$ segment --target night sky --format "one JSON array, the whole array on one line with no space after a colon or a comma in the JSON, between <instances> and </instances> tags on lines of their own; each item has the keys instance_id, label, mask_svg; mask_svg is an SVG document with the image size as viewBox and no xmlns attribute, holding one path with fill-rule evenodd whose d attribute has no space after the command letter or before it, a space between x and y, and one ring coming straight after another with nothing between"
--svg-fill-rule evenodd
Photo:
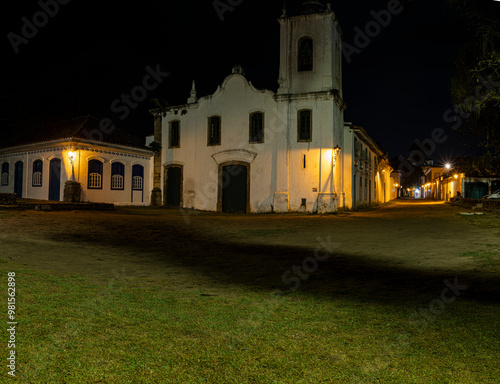
<instances>
[{"instance_id":1,"label":"night sky","mask_svg":"<svg viewBox=\"0 0 500 384\"><path fill-rule=\"evenodd\" d=\"M222 22L211 1L146 1L129 3L110 1L105 2L73 0L62 6L28 42L19 44L17 55L7 37L10 32L20 35L24 17L31 21L41 7L37 1L11 2L2 13L2 54L4 69L0 85L0 121L4 138L38 124L89 114L100 118L109 117L118 125L139 135L152 134L153 118L147 113L151 106L146 99L123 120L111 110L111 102L141 83L147 72L145 67L159 68L170 75L147 97L162 97L172 105L186 103L193 79L196 83L199 97L213 93L235 64L243 65L247 78L258 88L277 89L279 58L279 25L276 20L280 15L284 1L232 0L235 9L224 13ZM426 139L437 126L448 130L450 124L443 121L443 113L450 108L450 79L454 71L454 61L467 36L463 19L444 0L412 1L400 1L403 8L359 54L352 54L350 63L343 62L343 89L348 108L344 119L363 126L369 133L392 157L406 153L415 139ZM331 3L343 30L345 43L353 45L356 27L363 29L373 18L371 11L387 9L388 1L358 1L338 0ZM451 139L438 149L438 156L458 155L459 149ZM293 2L288 0L288 7L293 9Z\"/></svg>"}]
</instances>

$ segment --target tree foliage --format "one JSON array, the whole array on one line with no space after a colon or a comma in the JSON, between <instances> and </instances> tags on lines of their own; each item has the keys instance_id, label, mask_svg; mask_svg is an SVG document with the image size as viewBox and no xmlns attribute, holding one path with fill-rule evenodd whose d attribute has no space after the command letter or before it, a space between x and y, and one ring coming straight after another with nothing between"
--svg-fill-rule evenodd
<instances>
[{"instance_id":1,"label":"tree foliage","mask_svg":"<svg viewBox=\"0 0 500 384\"><path fill-rule=\"evenodd\" d=\"M500 46L500 3L491 1L487 2L474 0L447 0L450 4L460 10L464 16L469 38L456 60L456 72L451 81L451 95L456 107L455 108L465 123L462 127L463 132L468 142L481 149L481 157L475 163L485 175L500 175Z\"/></svg>"}]
</instances>

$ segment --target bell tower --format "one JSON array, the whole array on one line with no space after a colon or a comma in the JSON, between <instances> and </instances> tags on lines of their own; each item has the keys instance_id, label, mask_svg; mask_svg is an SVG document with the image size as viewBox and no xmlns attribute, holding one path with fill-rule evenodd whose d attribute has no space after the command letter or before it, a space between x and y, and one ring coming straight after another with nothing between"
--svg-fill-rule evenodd
<instances>
[{"instance_id":1,"label":"bell tower","mask_svg":"<svg viewBox=\"0 0 500 384\"><path fill-rule=\"evenodd\" d=\"M330 3L326 4L317 0L309 0L302 2L295 15L289 15L285 6L281 16L278 20L280 24L280 68L278 81L279 85L278 94L299 94L337 90L342 96L342 67L341 30L335 15L331 8Z\"/></svg>"},{"instance_id":2,"label":"bell tower","mask_svg":"<svg viewBox=\"0 0 500 384\"><path fill-rule=\"evenodd\" d=\"M330 5L317 0L302 1L300 7L290 16L285 8L279 20L280 26L280 52L279 87L276 95L278 119L281 134L276 138L277 166L276 189L273 206L276 212L298 211L303 210L309 212L334 212L339 206L340 197L343 193L343 155L334 155L334 148L343 148L343 113L345 105L342 95L342 35L338 21Z\"/></svg>"}]
</instances>

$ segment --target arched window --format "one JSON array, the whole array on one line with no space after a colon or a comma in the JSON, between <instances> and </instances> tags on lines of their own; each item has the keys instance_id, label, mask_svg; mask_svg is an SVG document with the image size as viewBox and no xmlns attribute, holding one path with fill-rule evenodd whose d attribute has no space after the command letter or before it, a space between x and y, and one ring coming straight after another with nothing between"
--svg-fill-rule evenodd
<instances>
[{"instance_id":1,"label":"arched window","mask_svg":"<svg viewBox=\"0 0 500 384\"><path fill-rule=\"evenodd\" d=\"M264 143L264 136L263 132L264 126L264 114L260 112L250 114L250 132L249 143Z\"/></svg>"},{"instance_id":2,"label":"arched window","mask_svg":"<svg viewBox=\"0 0 500 384\"><path fill-rule=\"evenodd\" d=\"M124 188L124 168L125 168L123 164L119 162L113 162L111 168L111 189L114 190L123 190Z\"/></svg>"},{"instance_id":3,"label":"arched window","mask_svg":"<svg viewBox=\"0 0 500 384\"><path fill-rule=\"evenodd\" d=\"M140 165L133 165L132 170L132 189L135 190L143 190L144 166Z\"/></svg>"},{"instance_id":4,"label":"arched window","mask_svg":"<svg viewBox=\"0 0 500 384\"><path fill-rule=\"evenodd\" d=\"M89 160L88 165L88 189L102 189L103 164L100 160Z\"/></svg>"},{"instance_id":5,"label":"arched window","mask_svg":"<svg viewBox=\"0 0 500 384\"><path fill-rule=\"evenodd\" d=\"M298 72L309 71L313 71L313 40L310 38L304 38L299 41L298 52Z\"/></svg>"},{"instance_id":6,"label":"arched window","mask_svg":"<svg viewBox=\"0 0 500 384\"><path fill-rule=\"evenodd\" d=\"M298 142L308 142L312 140L312 110L300 110L298 113Z\"/></svg>"},{"instance_id":7,"label":"arched window","mask_svg":"<svg viewBox=\"0 0 500 384\"><path fill-rule=\"evenodd\" d=\"M179 148L180 146L180 122L178 121L172 121L171 123L170 121L169 134L169 148Z\"/></svg>"},{"instance_id":8,"label":"arched window","mask_svg":"<svg viewBox=\"0 0 500 384\"><path fill-rule=\"evenodd\" d=\"M1 174L1 185L4 186L8 186L9 182L9 164L8 162L4 162L2 165Z\"/></svg>"},{"instance_id":9,"label":"arched window","mask_svg":"<svg viewBox=\"0 0 500 384\"><path fill-rule=\"evenodd\" d=\"M34 187L41 187L42 185L43 162L42 160L35 160L33 163L32 185Z\"/></svg>"}]
</instances>

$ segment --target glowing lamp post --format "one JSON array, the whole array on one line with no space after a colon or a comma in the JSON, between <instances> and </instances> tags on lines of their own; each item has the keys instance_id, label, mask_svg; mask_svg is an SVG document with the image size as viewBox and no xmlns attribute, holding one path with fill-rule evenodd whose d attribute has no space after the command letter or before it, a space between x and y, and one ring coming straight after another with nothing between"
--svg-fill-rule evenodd
<instances>
[{"instance_id":1,"label":"glowing lamp post","mask_svg":"<svg viewBox=\"0 0 500 384\"><path fill-rule=\"evenodd\" d=\"M337 145L332 151L332 164L334 165L336 164L336 160L340 153L341 152L341 148Z\"/></svg>"},{"instance_id":2,"label":"glowing lamp post","mask_svg":"<svg viewBox=\"0 0 500 384\"><path fill-rule=\"evenodd\" d=\"M336 159L340 154L341 150L341 149L338 145L333 149L333 152Z\"/></svg>"},{"instance_id":3,"label":"glowing lamp post","mask_svg":"<svg viewBox=\"0 0 500 384\"><path fill-rule=\"evenodd\" d=\"M80 202L81 196L81 187L79 183L75 181L74 168L74 163L76 159L76 153L73 151L68 151L68 158L71 164L72 172L71 176L69 180L65 182L64 191L64 198L63 198L65 202L71 202L73 203Z\"/></svg>"},{"instance_id":4,"label":"glowing lamp post","mask_svg":"<svg viewBox=\"0 0 500 384\"><path fill-rule=\"evenodd\" d=\"M74 171L74 161L76 157L76 156L75 152L71 151L68 154L69 159L71 164L72 169L72 173L70 179L70 181L75 182Z\"/></svg>"}]
</instances>

